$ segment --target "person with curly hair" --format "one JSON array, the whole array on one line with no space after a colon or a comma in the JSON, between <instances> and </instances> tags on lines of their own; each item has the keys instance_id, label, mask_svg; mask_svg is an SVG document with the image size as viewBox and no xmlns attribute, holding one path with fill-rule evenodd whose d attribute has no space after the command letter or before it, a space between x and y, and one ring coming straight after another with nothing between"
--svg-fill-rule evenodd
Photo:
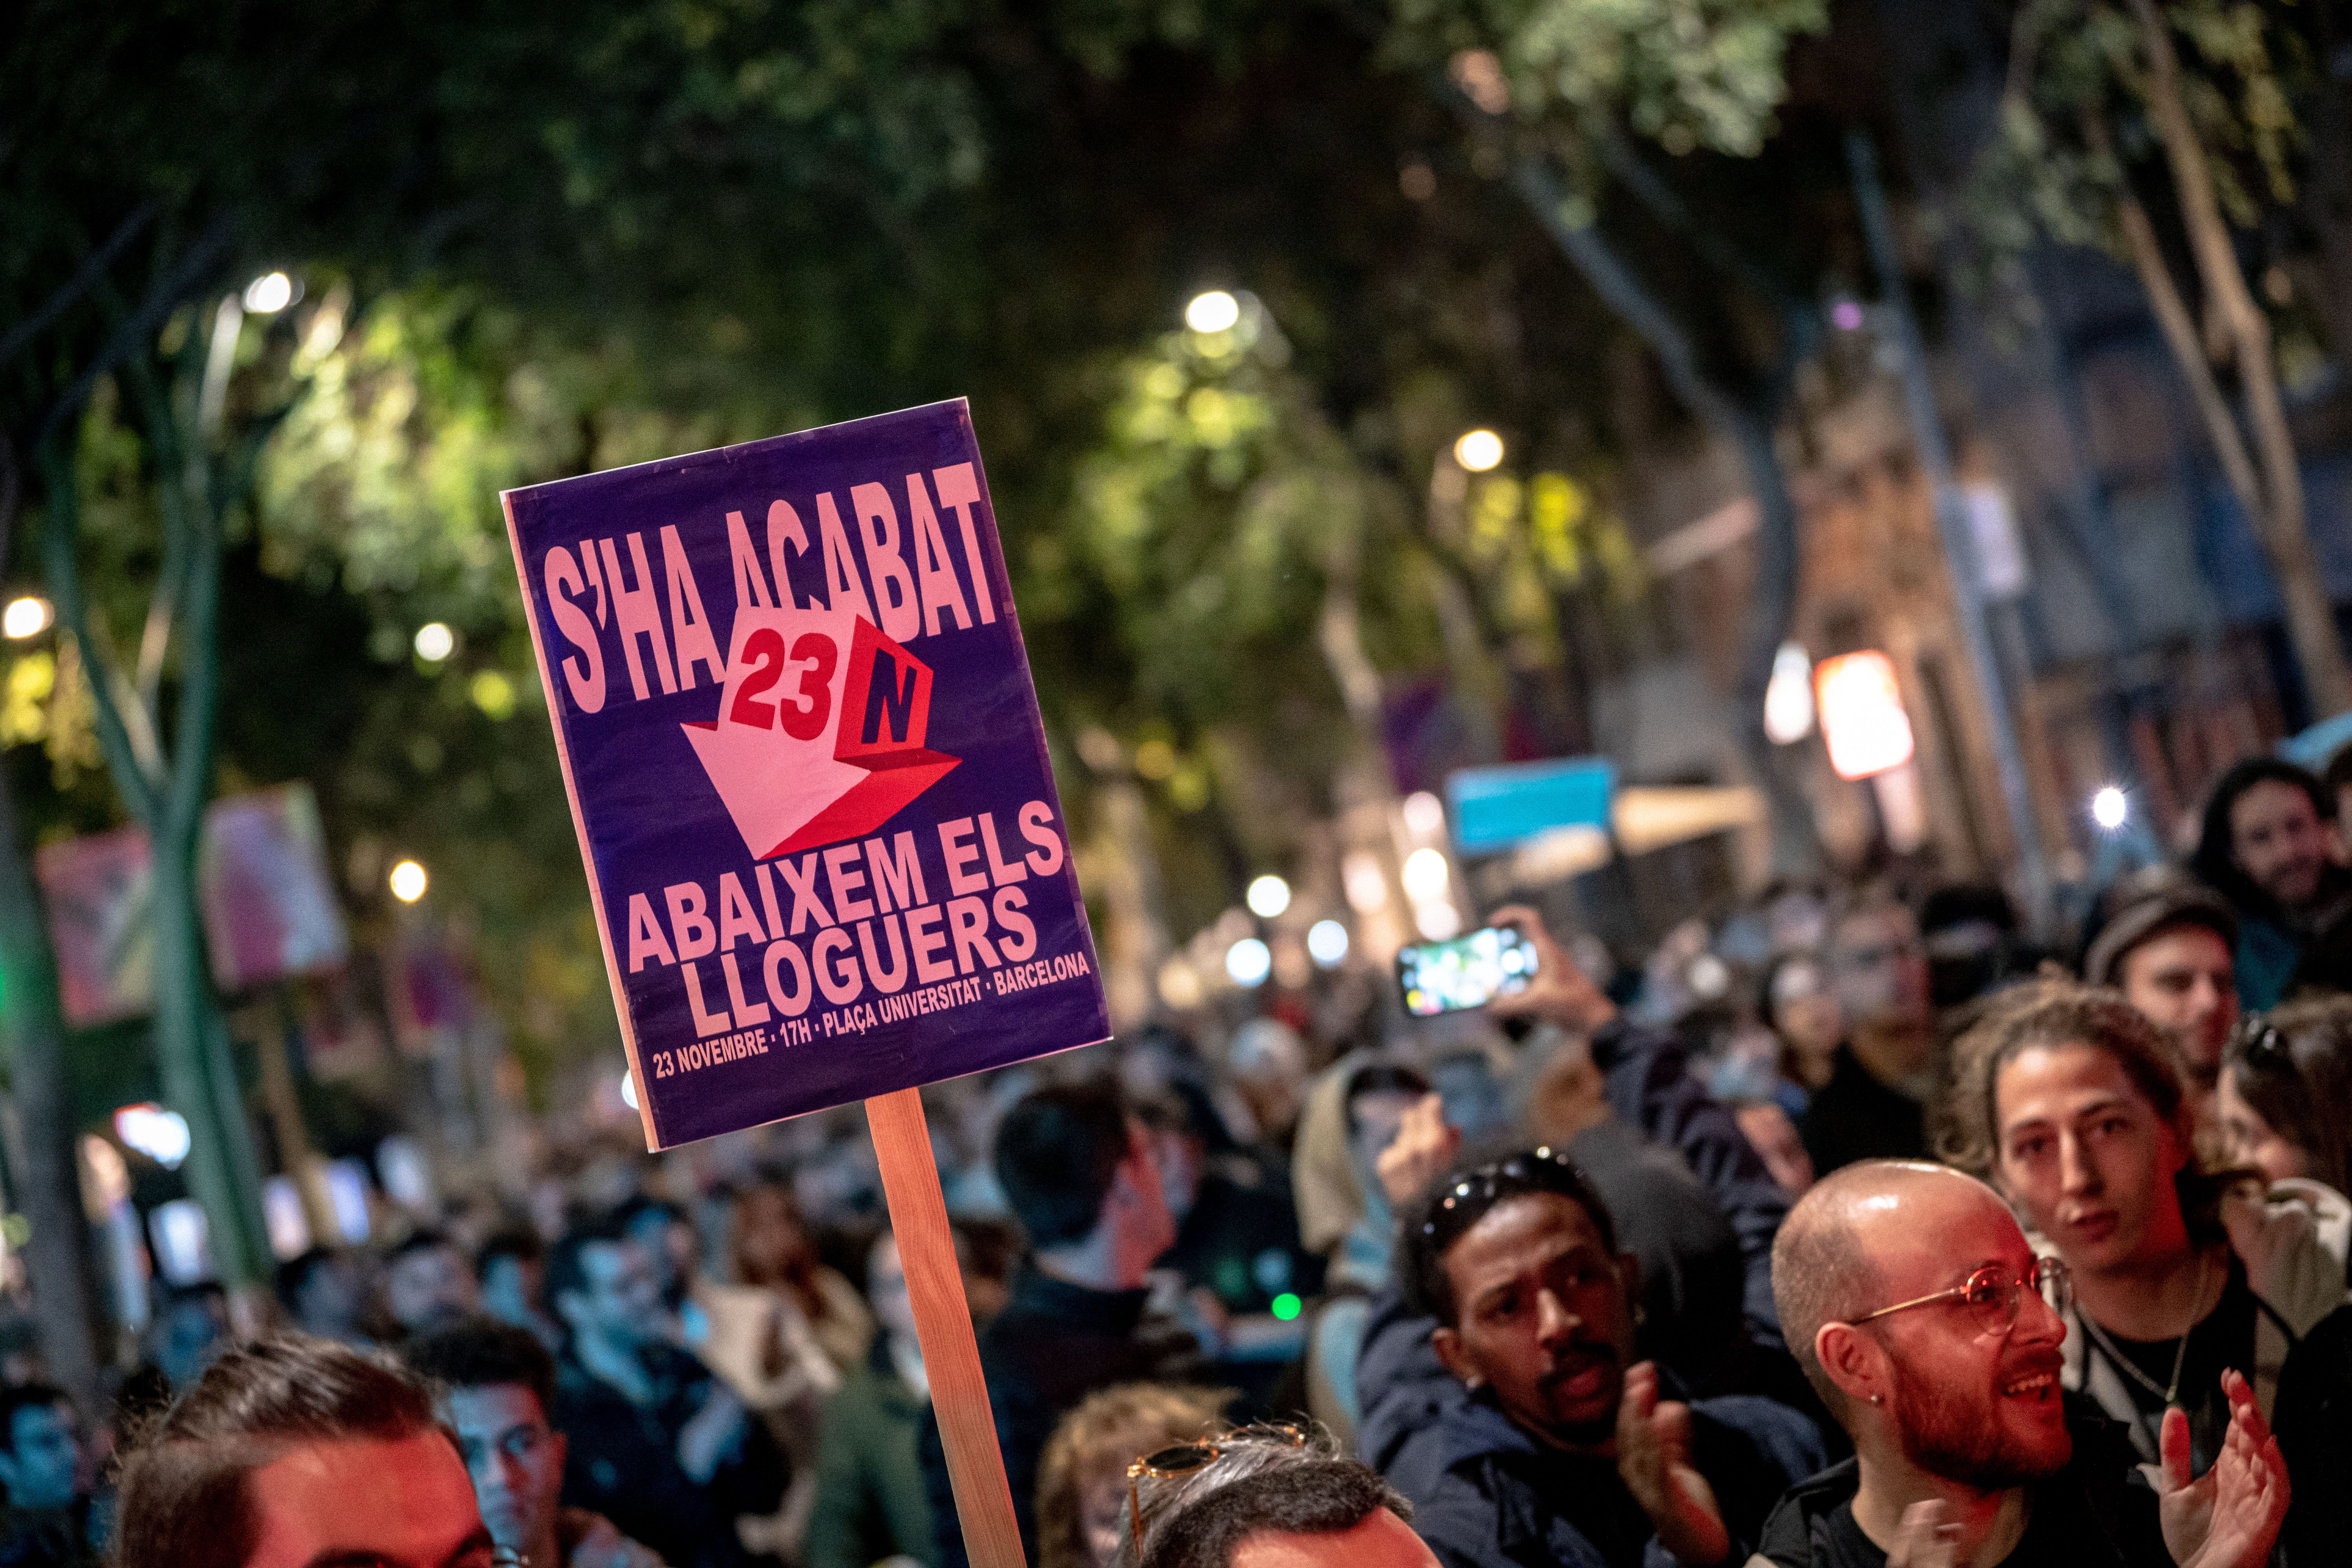
<instances>
[{"instance_id":1,"label":"person with curly hair","mask_svg":"<svg viewBox=\"0 0 2352 1568\"><path fill-rule=\"evenodd\" d=\"M1079 1403L1056 1426L1040 1460L1036 1509L1038 1537L1037 1568L1108 1568L1121 1544L1130 1464L1139 1457L1202 1437L1221 1428L1229 1393L1181 1384L1129 1384L1097 1391Z\"/></svg>"},{"instance_id":2,"label":"person with curly hair","mask_svg":"<svg viewBox=\"0 0 2352 1568\"><path fill-rule=\"evenodd\" d=\"M2198 1166L2189 1110L2167 1039L2119 994L2055 980L2021 987L1957 1041L1938 1142L1948 1162L1995 1185L2034 1234L2037 1249L2068 1264L2075 1289L2064 1346L2063 1381L2127 1426L2142 1461L2160 1460L2159 1427L2170 1407L2188 1411L2195 1470L2201 1474L2220 1453L2231 1412L2221 1390L2225 1371L2243 1375L2269 1416L2294 1345L2346 1303L2343 1259L2322 1247L2309 1194L2269 1195L2257 1184L2227 1185Z\"/></svg>"}]
</instances>

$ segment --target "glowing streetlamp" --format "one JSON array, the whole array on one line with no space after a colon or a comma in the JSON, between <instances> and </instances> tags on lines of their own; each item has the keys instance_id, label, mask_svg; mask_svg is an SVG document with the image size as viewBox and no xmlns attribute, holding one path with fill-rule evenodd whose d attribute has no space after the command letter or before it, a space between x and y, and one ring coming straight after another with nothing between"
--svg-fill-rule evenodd
<instances>
[{"instance_id":1,"label":"glowing streetlamp","mask_svg":"<svg viewBox=\"0 0 2352 1568\"><path fill-rule=\"evenodd\" d=\"M2124 791L2110 784L2096 791L2091 802L2091 814L2096 825L2105 831L2115 832L2125 825L2129 816L2128 800Z\"/></svg>"},{"instance_id":2,"label":"glowing streetlamp","mask_svg":"<svg viewBox=\"0 0 2352 1568\"><path fill-rule=\"evenodd\" d=\"M1252 912L1263 918L1271 919L1281 915L1290 905L1292 895L1289 886L1282 878L1271 874L1259 877L1251 882L1246 890L1245 900Z\"/></svg>"},{"instance_id":3,"label":"glowing streetlamp","mask_svg":"<svg viewBox=\"0 0 2352 1568\"><path fill-rule=\"evenodd\" d=\"M1456 461L1464 469L1474 473L1489 471L1499 465L1505 456L1505 447L1501 437L1494 431L1483 427L1471 430L1459 437L1454 446L1454 455Z\"/></svg>"},{"instance_id":4,"label":"glowing streetlamp","mask_svg":"<svg viewBox=\"0 0 2352 1568\"><path fill-rule=\"evenodd\" d=\"M1206 291L1195 297L1189 304L1185 312L1186 324L1195 332L1211 333L1227 331L1239 321L1240 303L1233 293L1220 289Z\"/></svg>"},{"instance_id":5,"label":"glowing streetlamp","mask_svg":"<svg viewBox=\"0 0 2352 1568\"><path fill-rule=\"evenodd\" d=\"M425 868L413 859L403 859L392 868L388 879L390 889L395 898L404 903L415 903L424 896L430 882Z\"/></svg>"},{"instance_id":6,"label":"glowing streetlamp","mask_svg":"<svg viewBox=\"0 0 2352 1568\"><path fill-rule=\"evenodd\" d=\"M243 305L247 311L257 314L271 314L285 309L294 299L294 287L289 276L281 271L274 271L250 281L243 294Z\"/></svg>"},{"instance_id":7,"label":"glowing streetlamp","mask_svg":"<svg viewBox=\"0 0 2352 1568\"><path fill-rule=\"evenodd\" d=\"M25 595L10 601L0 614L0 632L11 640L23 640L37 636L51 624L53 613L48 602L37 596Z\"/></svg>"}]
</instances>

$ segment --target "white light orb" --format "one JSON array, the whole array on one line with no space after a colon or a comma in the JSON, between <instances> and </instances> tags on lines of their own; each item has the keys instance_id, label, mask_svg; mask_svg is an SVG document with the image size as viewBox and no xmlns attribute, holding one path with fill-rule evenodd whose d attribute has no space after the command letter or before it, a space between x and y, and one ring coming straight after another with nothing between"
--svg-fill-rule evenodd
<instances>
[{"instance_id":1,"label":"white light orb","mask_svg":"<svg viewBox=\"0 0 2352 1568\"><path fill-rule=\"evenodd\" d=\"M1764 728L1768 740L1776 744L1790 744L1811 733L1817 717L1812 683L1812 666L1808 652L1799 642L1784 642L1776 653L1764 702Z\"/></svg>"},{"instance_id":2,"label":"white light orb","mask_svg":"<svg viewBox=\"0 0 2352 1568\"><path fill-rule=\"evenodd\" d=\"M1471 472L1486 472L1497 467L1505 457L1505 446L1499 435L1490 429L1477 428L1465 433L1454 442L1454 452L1456 462L1465 469Z\"/></svg>"},{"instance_id":3,"label":"white light orb","mask_svg":"<svg viewBox=\"0 0 2352 1568\"><path fill-rule=\"evenodd\" d=\"M1239 320L1240 305L1235 296L1226 290L1210 290L1196 296L1189 304L1185 312L1186 324L1195 331L1208 334L1231 329Z\"/></svg>"},{"instance_id":4,"label":"white light orb","mask_svg":"<svg viewBox=\"0 0 2352 1568\"><path fill-rule=\"evenodd\" d=\"M1360 850L1348 853L1342 860L1342 880L1345 895L1351 908L1361 913L1370 914L1385 907L1389 899L1389 885L1378 857L1369 852Z\"/></svg>"},{"instance_id":5,"label":"white light orb","mask_svg":"<svg viewBox=\"0 0 2352 1568\"><path fill-rule=\"evenodd\" d=\"M0 630L10 639L22 640L37 635L50 625L52 614L48 602L37 596L26 595L10 601L0 614Z\"/></svg>"},{"instance_id":6,"label":"white light orb","mask_svg":"<svg viewBox=\"0 0 2352 1568\"><path fill-rule=\"evenodd\" d=\"M1288 909L1292 899L1291 889L1286 880L1279 876L1269 874L1255 878L1246 889L1245 900L1252 912L1263 918L1271 919L1281 915Z\"/></svg>"},{"instance_id":7,"label":"white light orb","mask_svg":"<svg viewBox=\"0 0 2352 1568\"><path fill-rule=\"evenodd\" d=\"M395 898L405 903L414 903L423 897L428 886L429 879L425 868L414 859L404 859L392 868L388 879L390 889Z\"/></svg>"},{"instance_id":8,"label":"white light orb","mask_svg":"<svg viewBox=\"0 0 2352 1568\"><path fill-rule=\"evenodd\" d=\"M2112 832L2123 826L2129 816L2128 798L2121 788L2111 785L2099 789L2092 798L2091 810L2094 820L2101 829Z\"/></svg>"},{"instance_id":9,"label":"white light orb","mask_svg":"<svg viewBox=\"0 0 2352 1568\"><path fill-rule=\"evenodd\" d=\"M1462 928L1461 916L1451 902L1441 900L1419 904L1414 910L1415 925L1423 940L1434 942L1448 940L1459 934Z\"/></svg>"},{"instance_id":10,"label":"white light orb","mask_svg":"<svg viewBox=\"0 0 2352 1568\"><path fill-rule=\"evenodd\" d=\"M634 1111L639 1110L639 1101L633 1072L625 1070L620 1081L619 1090L620 1098L627 1108Z\"/></svg>"},{"instance_id":11,"label":"white light orb","mask_svg":"<svg viewBox=\"0 0 2352 1568\"><path fill-rule=\"evenodd\" d=\"M144 1154L168 1169L179 1167L189 1152L193 1142L189 1126L183 1115L152 1103L141 1103L119 1108L112 1119L117 1137L128 1147Z\"/></svg>"},{"instance_id":12,"label":"white light orb","mask_svg":"<svg viewBox=\"0 0 2352 1568\"><path fill-rule=\"evenodd\" d=\"M283 271L274 271L251 281L244 291L243 301L246 311L259 314L270 314L285 309L294 298L293 280Z\"/></svg>"},{"instance_id":13,"label":"white light orb","mask_svg":"<svg viewBox=\"0 0 2352 1568\"><path fill-rule=\"evenodd\" d=\"M1314 923L1307 934L1306 942L1308 952L1317 964L1327 969L1335 968L1346 958L1350 945L1349 932L1340 921L1326 919Z\"/></svg>"},{"instance_id":14,"label":"white light orb","mask_svg":"<svg viewBox=\"0 0 2352 1568\"><path fill-rule=\"evenodd\" d=\"M446 624L436 621L425 625L418 629L414 640L416 656L428 662L436 663L446 659L455 651L455 633Z\"/></svg>"},{"instance_id":15,"label":"white light orb","mask_svg":"<svg viewBox=\"0 0 2352 1568\"><path fill-rule=\"evenodd\" d=\"M1417 850L1406 858L1402 868L1402 879L1408 896L1416 903L1428 902L1441 898L1448 888L1449 873L1444 856L1436 849L1424 847Z\"/></svg>"},{"instance_id":16,"label":"white light orb","mask_svg":"<svg viewBox=\"0 0 2352 1568\"><path fill-rule=\"evenodd\" d=\"M1417 791L1406 797L1402 804L1402 816L1407 828L1417 837L1433 838L1444 832L1445 826L1444 805L1436 795L1428 791Z\"/></svg>"},{"instance_id":17,"label":"white light orb","mask_svg":"<svg viewBox=\"0 0 2352 1568\"><path fill-rule=\"evenodd\" d=\"M1238 985L1253 988L1260 984L1267 978L1272 967L1271 952L1266 943L1252 936L1237 942L1228 949L1225 958L1225 968L1229 977Z\"/></svg>"}]
</instances>

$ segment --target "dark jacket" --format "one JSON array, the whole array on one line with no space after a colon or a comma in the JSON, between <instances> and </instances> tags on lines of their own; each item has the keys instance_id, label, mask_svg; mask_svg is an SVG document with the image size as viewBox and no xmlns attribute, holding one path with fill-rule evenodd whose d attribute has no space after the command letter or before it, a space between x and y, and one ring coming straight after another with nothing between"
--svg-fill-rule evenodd
<instances>
[{"instance_id":1,"label":"dark jacket","mask_svg":"<svg viewBox=\"0 0 2352 1568\"><path fill-rule=\"evenodd\" d=\"M1009 1302L979 1336L978 1346L1003 1459L1027 1556L1036 1560L1035 1495L1041 1453L1061 1417L1092 1392L1128 1382L1197 1382L1206 1369L1196 1340L1171 1318L1146 1310L1147 1290L1105 1292L1068 1284L1025 1266L1014 1281ZM925 1414L919 1448L932 1514L939 1568L968 1568L935 1414Z\"/></svg>"},{"instance_id":2,"label":"dark jacket","mask_svg":"<svg viewBox=\"0 0 2352 1568\"><path fill-rule=\"evenodd\" d=\"M1849 1047L1840 1046L1834 1056L1832 1079L1813 1096L1797 1128L1817 1173L1822 1177L1846 1165L1868 1159L1921 1159L1927 1152L1924 1108L1920 1102L1881 1081L1864 1066Z\"/></svg>"},{"instance_id":3,"label":"dark jacket","mask_svg":"<svg viewBox=\"0 0 2352 1568\"><path fill-rule=\"evenodd\" d=\"M855 1370L824 1405L820 1426L815 1490L803 1549L805 1568L865 1568L888 1556L902 1555L929 1563L937 1546L918 1445L929 1401L909 1387L891 1361L887 1334L877 1333L866 1363Z\"/></svg>"},{"instance_id":4,"label":"dark jacket","mask_svg":"<svg viewBox=\"0 0 2352 1568\"><path fill-rule=\"evenodd\" d=\"M2021 1548L2041 1547L2028 1558L2013 1553L2003 1568L2041 1568L2044 1563L2074 1568L2140 1568L2171 1562L2162 1540L2154 1492L2136 1479L2137 1456L2123 1428L2085 1400L2070 1394L2066 1396L2069 1426L2074 1434L2074 1455L2064 1471L2032 1487L2032 1516ZM1767 1520L1756 1554L1774 1568L1809 1568L1830 1561L1822 1543L1832 1515L1858 1493L1858 1462L1849 1458L1793 1488Z\"/></svg>"},{"instance_id":5,"label":"dark jacket","mask_svg":"<svg viewBox=\"0 0 2352 1568\"><path fill-rule=\"evenodd\" d=\"M707 1485L693 1482L677 1461L677 1436L716 1386L716 1375L690 1354L658 1344L639 1352L656 1393L651 1404L640 1406L568 1356L560 1363L553 1424L569 1440L562 1501L605 1515L619 1531L658 1554L669 1568L739 1568L751 1562L736 1530L738 1516L772 1513L780 1505L786 1479L784 1460L761 1419L747 1413L742 1437Z\"/></svg>"},{"instance_id":6,"label":"dark jacket","mask_svg":"<svg viewBox=\"0 0 2352 1568\"><path fill-rule=\"evenodd\" d=\"M1742 1303L1748 1336L1755 1343L1775 1349L1784 1348L1772 1293L1770 1266L1771 1246L1790 1203L1738 1126L1732 1113L1689 1072L1687 1054L1677 1037L1664 1030L1635 1026L1619 1019L1596 1031L1591 1042L1591 1059L1604 1075L1604 1092L1617 1119L1681 1157L1709 1194L1737 1238L1743 1267Z\"/></svg>"},{"instance_id":7,"label":"dark jacket","mask_svg":"<svg viewBox=\"0 0 2352 1568\"><path fill-rule=\"evenodd\" d=\"M1580 1525L1580 1498L1558 1484L1559 1462L1487 1399L1474 1397L1460 1402L1440 1420L1433 1455L1438 1472L1418 1495L1390 1478L1415 1503L1413 1527L1447 1568L1633 1568L1608 1559ZM1796 1480L1817 1470L1824 1458L1818 1436L1806 1419L1767 1400L1736 1397L1698 1403L1693 1409L1693 1460L1712 1484L1733 1541L1733 1562L1743 1559L1780 1496ZM1643 1562L1663 1565L1677 1561L1652 1538L1645 1548Z\"/></svg>"},{"instance_id":8,"label":"dark jacket","mask_svg":"<svg viewBox=\"0 0 2352 1568\"><path fill-rule=\"evenodd\" d=\"M89 1499L80 1499L64 1509L35 1510L9 1509L0 1519L0 1568L95 1568L102 1560L103 1538L108 1532L105 1510L95 1508Z\"/></svg>"}]
</instances>

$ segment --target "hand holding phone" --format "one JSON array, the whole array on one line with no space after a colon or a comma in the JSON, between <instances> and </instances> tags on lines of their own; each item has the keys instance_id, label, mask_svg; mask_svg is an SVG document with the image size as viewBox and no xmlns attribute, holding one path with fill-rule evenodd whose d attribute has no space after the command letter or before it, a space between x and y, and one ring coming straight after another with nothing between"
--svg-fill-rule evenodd
<instances>
[{"instance_id":1,"label":"hand holding phone","mask_svg":"<svg viewBox=\"0 0 2352 1568\"><path fill-rule=\"evenodd\" d=\"M1486 1005L1498 997L1527 989L1539 968L1538 947L1519 930L1500 926L1486 928L1446 941L1409 945L1400 950L1397 962L1400 982L1408 1011L1417 1016L1431 1016Z\"/></svg>"}]
</instances>

